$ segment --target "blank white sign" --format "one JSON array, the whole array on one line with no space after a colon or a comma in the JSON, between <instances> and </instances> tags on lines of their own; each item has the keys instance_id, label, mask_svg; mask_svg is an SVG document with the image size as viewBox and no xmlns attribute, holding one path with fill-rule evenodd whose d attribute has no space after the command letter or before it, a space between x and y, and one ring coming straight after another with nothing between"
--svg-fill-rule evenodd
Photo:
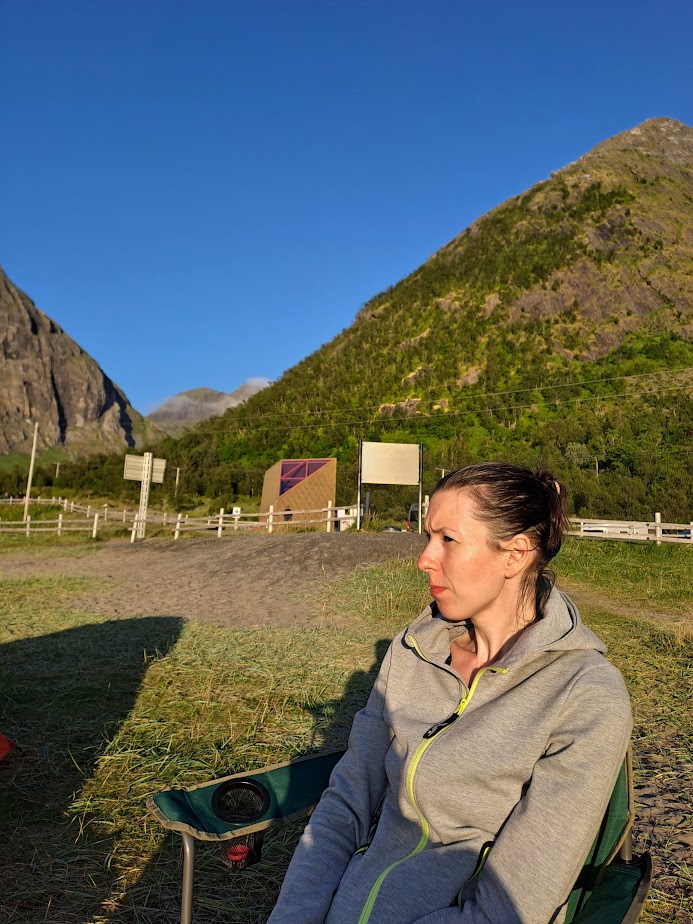
<instances>
[{"instance_id":1,"label":"blank white sign","mask_svg":"<svg viewBox=\"0 0 693 924\"><path fill-rule=\"evenodd\" d=\"M363 441L362 446L362 482L376 484L419 485L419 444L388 443Z\"/></svg>"},{"instance_id":2,"label":"blank white sign","mask_svg":"<svg viewBox=\"0 0 693 924\"><path fill-rule=\"evenodd\" d=\"M131 480L142 481L144 465L144 456L126 455L124 469L124 479ZM165 459L154 458L152 468L152 483L163 483L166 463Z\"/></svg>"}]
</instances>

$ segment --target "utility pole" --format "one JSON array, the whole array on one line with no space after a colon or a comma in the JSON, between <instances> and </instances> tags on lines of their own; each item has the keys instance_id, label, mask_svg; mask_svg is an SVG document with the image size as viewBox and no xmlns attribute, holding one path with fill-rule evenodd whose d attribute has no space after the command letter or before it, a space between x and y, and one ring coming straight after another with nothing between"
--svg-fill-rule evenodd
<instances>
[{"instance_id":1,"label":"utility pole","mask_svg":"<svg viewBox=\"0 0 693 924\"><path fill-rule=\"evenodd\" d=\"M180 467L176 467L176 474L175 487L174 496L177 496L179 484Z\"/></svg>"},{"instance_id":2,"label":"utility pole","mask_svg":"<svg viewBox=\"0 0 693 924\"><path fill-rule=\"evenodd\" d=\"M38 429L38 422L34 422L34 430L32 447L29 471L25 498L24 511L24 521L26 521L28 517L28 512L35 459L37 443ZM30 424L33 422L27 418L26 422Z\"/></svg>"},{"instance_id":3,"label":"utility pole","mask_svg":"<svg viewBox=\"0 0 693 924\"><path fill-rule=\"evenodd\" d=\"M55 476L56 480L58 479L60 470L61 463L59 462L56 463L56 467Z\"/></svg>"}]
</instances>

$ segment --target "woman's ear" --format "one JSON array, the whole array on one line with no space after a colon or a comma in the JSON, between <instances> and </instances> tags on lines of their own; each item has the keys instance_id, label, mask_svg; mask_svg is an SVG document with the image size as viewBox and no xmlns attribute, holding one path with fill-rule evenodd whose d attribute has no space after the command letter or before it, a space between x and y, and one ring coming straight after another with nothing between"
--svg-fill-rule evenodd
<instances>
[{"instance_id":1,"label":"woman's ear","mask_svg":"<svg viewBox=\"0 0 693 924\"><path fill-rule=\"evenodd\" d=\"M506 576L510 578L514 577L524 571L531 563L533 556L534 548L531 541L527 535L523 534L518 534L505 545L506 557Z\"/></svg>"}]
</instances>

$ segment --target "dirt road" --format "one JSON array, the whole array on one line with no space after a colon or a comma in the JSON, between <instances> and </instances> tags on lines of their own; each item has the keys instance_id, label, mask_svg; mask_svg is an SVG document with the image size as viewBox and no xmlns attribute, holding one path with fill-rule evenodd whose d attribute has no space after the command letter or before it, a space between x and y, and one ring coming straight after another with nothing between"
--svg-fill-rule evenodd
<instances>
[{"instance_id":1,"label":"dirt road","mask_svg":"<svg viewBox=\"0 0 693 924\"><path fill-rule=\"evenodd\" d=\"M424 538L413 533L361 533L333 534L314 533L232 537L220 540L209 538L178 541L153 539L131 545L127 540L110 542L80 555L66 545L65 554L47 555L28 551L0 556L0 575L7 577L63 575L107 579L109 584L92 597L80 595L79 605L107 616L124 617L172 615L200 619L230 626L313 624L325 618L318 597L322 585L339 574L373 562L417 557L424 545Z\"/></svg>"}]
</instances>

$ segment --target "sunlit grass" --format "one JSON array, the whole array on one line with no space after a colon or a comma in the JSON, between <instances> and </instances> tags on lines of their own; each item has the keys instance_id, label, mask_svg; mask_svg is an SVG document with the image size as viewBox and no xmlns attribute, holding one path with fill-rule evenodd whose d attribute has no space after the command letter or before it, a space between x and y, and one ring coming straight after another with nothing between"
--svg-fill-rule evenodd
<instances>
[{"instance_id":1,"label":"sunlit grass","mask_svg":"<svg viewBox=\"0 0 693 924\"><path fill-rule=\"evenodd\" d=\"M664 543L660 546L619 541L598 541L567 538L554 565L559 576L607 593L613 600L631 603L642 609L658 610L664 609L693 616L693 545Z\"/></svg>"}]
</instances>

